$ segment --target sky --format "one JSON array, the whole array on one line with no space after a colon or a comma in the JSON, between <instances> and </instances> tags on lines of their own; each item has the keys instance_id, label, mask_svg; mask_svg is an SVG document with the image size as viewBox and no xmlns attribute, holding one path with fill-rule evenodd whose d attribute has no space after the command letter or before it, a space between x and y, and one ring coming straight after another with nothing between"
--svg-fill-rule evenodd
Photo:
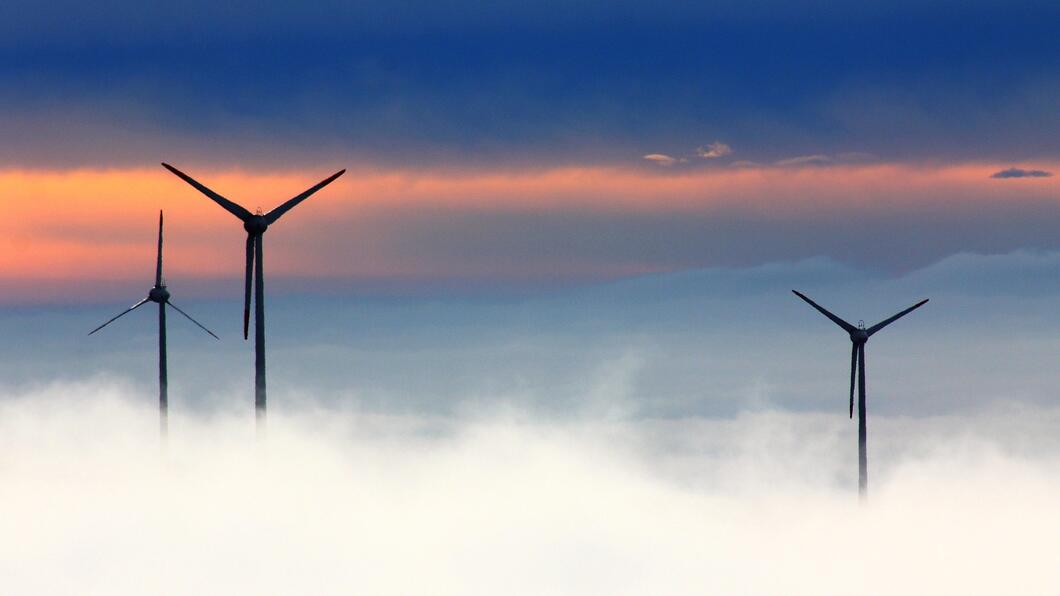
<instances>
[{"instance_id":1,"label":"sky","mask_svg":"<svg viewBox=\"0 0 1060 596\"><path fill-rule=\"evenodd\" d=\"M236 223L158 165L166 160L248 207L268 209L342 167L350 172L269 234L285 250L270 252L271 275L313 277L333 285L429 292L466 284L493 289L613 280L648 273L714 267L743 267L822 256L853 266L894 275L964 252L992 254L1055 247L1058 90L1054 3L784 3L765 1L745 3L660 4L520 3L397 3L391 6L323 2L307 8L267 2L248 12L238 4L194 3L160 9L118 1L90 8L74 3L7 3L0 52L0 172L5 210L19 213L2 223L4 301L55 301L57 285L72 282L97 299L111 280L132 281L139 269L132 255L150 245L155 210L167 209L174 237L173 274L197 279L233 278L240 266Z\"/></svg>"},{"instance_id":2,"label":"sky","mask_svg":"<svg viewBox=\"0 0 1060 596\"><path fill-rule=\"evenodd\" d=\"M1044 545L1055 536L1060 454L1054 359L1060 352L1060 40L1060 4L1045 1L685 2L316 2L38 3L15 0L0 7L0 401L0 508L24 514L1 519L0 572L29 593L234 593L323 593L357 584L363 593L520 593L504 582L515 577L524 593L851 593L850 582L870 581L886 594L923 590L998 593L1021 577L1023 593L1047 593L1057 562L1047 549L998 549L997 544ZM239 221L161 167L169 162L245 208L269 210L342 168L346 174L288 213L264 235L269 350L270 432L266 449L252 439L252 344L241 339L244 230ZM867 350L871 504L855 507L857 424L847 418L847 335L790 293L801 290L849 321L873 324L926 297L930 303L872 338ZM217 341L175 314L169 320L171 443L160 464L154 417L157 332L154 313L142 308L89 338L88 331L142 298L153 283L158 211L164 210L166 280L174 302L219 335ZM960 569L989 569L973 583Z\"/></svg>"}]
</instances>

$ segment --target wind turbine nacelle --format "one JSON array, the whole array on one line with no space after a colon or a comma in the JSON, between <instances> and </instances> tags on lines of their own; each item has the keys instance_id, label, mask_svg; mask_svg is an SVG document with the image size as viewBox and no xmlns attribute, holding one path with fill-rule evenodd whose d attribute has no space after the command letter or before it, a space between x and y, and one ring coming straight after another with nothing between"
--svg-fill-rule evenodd
<instances>
[{"instance_id":1,"label":"wind turbine nacelle","mask_svg":"<svg viewBox=\"0 0 1060 596\"><path fill-rule=\"evenodd\" d=\"M866 343L869 337L867 331L864 329L857 329L850 333L850 338L852 342L857 343Z\"/></svg>"},{"instance_id":2,"label":"wind turbine nacelle","mask_svg":"<svg viewBox=\"0 0 1060 596\"><path fill-rule=\"evenodd\" d=\"M260 235L267 229L268 223L263 215L255 215L248 218L244 221L244 228L249 234Z\"/></svg>"},{"instance_id":3,"label":"wind turbine nacelle","mask_svg":"<svg viewBox=\"0 0 1060 596\"><path fill-rule=\"evenodd\" d=\"M151 302L162 303L167 302L171 295L165 287L155 287L150 290L148 297Z\"/></svg>"}]
</instances>

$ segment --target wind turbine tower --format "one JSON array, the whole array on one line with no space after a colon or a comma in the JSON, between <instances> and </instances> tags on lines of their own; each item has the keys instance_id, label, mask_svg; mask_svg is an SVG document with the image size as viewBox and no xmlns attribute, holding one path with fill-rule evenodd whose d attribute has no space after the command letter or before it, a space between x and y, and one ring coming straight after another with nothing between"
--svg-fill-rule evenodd
<instances>
[{"instance_id":1,"label":"wind turbine tower","mask_svg":"<svg viewBox=\"0 0 1060 596\"><path fill-rule=\"evenodd\" d=\"M263 240L264 232L289 210L345 173L345 169L334 174L267 213L253 213L213 191L169 164L161 163L164 167L212 200L241 221L247 233L244 306L244 339L248 339L252 285L254 290L255 318L255 409L258 428L263 431L266 418L266 369L265 346Z\"/></svg>"},{"instance_id":2,"label":"wind turbine tower","mask_svg":"<svg viewBox=\"0 0 1060 596\"><path fill-rule=\"evenodd\" d=\"M216 335L170 301L171 296L165 284L163 274L163 214L160 210L155 283L145 298L93 330L88 334L91 335L123 316L149 302L158 303L159 313L159 393L160 427L161 436L165 439L168 433L168 388L166 306L170 306L204 331L218 340Z\"/></svg>"},{"instance_id":3,"label":"wind turbine tower","mask_svg":"<svg viewBox=\"0 0 1060 596\"><path fill-rule=\"evenodd\" d=\"M851 362L849 415L853 417L855 376L858 389L859 469L859 496L864 500L867 495L867 422L865 368L865 345L870 337L888 325L928 302L928 298L866 329L862 322L856 327L835 315L796 290L791 291L848 333L852 343Z\"/></svg>"}]
</instances>

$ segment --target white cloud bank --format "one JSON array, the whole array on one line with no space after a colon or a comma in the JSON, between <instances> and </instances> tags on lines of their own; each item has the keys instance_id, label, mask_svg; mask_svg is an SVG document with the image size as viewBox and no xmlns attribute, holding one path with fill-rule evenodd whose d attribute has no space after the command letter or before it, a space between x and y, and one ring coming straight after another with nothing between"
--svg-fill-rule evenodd
<instances>
[{"instance_id":1,"label":"white cloud bank","mask_svg":"<svg viewBox=\"0 0 1060 596\"><path fill-rule=\"evenodd\" d=\"M267 443L255 445L249 417L175 418L167 457L159 455L152 409L131 406L133 395L103 384L53 386L0 401L0 572L7 594L761 594L1046 593L1053 590L1060 557L1053 546L1060 529L1060 449L1054 436L1060 410L994 410L963 419L880 419L874 424L872 498L866 508L853 497L853 426L842 417L762 411L727 420L538 422L513 413L457 418L376 417L322 410L273 415Z\"/></svg>"}]
</instances>

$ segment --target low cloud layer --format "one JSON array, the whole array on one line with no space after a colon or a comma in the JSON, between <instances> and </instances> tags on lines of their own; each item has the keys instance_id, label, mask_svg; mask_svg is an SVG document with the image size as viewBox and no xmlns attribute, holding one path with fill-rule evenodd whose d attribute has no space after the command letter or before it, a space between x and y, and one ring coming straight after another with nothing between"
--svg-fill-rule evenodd
<instances>
[{"instance_id":1,"label":"low cloud layer","mask_svg":"<svg viewBox=\"0 0 1060 596\"><path fill-rule=\"evenodd\" d=\"M380 418L353 412L307 410L272 416L266 442L254 442L250 416L174 417L168 451L159 452L153 410L131 404L137 397L109 384L66 384L0 400L0 507L0 570L7 591L24 594L411 594L813 594L957 592L964 594L1048 593L1054 586L1057 555L1050 545L1060 530L1060 453L1055 438L1056 410L984 412L977 416L920 423L878 416L870 444L871 496L867 506L858 506L854 488L854 444L850 421L768 411L719 422L693 419L659 425L593 418L570 424L543 423L510 410L446 419L413 416Z\"/></svg>"}]
</instances>

